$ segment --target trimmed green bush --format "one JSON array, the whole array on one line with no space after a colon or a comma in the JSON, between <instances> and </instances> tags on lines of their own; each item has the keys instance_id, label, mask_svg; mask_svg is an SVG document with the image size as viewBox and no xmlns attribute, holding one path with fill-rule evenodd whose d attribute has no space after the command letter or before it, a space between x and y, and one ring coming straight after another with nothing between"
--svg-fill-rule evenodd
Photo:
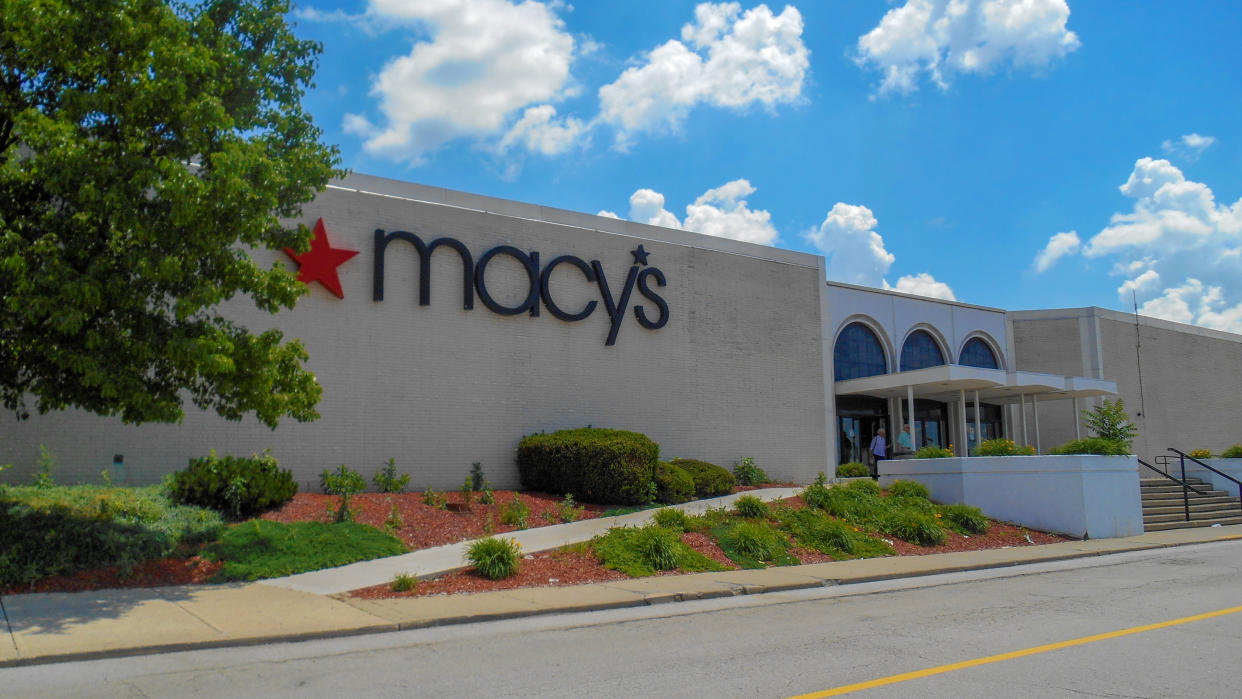
<instances>
[{"instance_id":1,"label":"trimmed green bush","mask_svg":"<svg viewBox=\"0 0 1242 699\"><path fill-rule=\"evenodd\" d=\"M675 531L685 531L689 525L689 518L683 511L673 508L663 508L654 512L653 520L657 526Z\"/></svg>"},{"instance_id":2,"label":"trimmed green bush","mask_svg":"<svg viewBox=\"0 0 1242 699\"><path fill-rule=\"evenodd\" d=\"M753 457L744 457L739 461L734 463L733 472L735 480L738 485L753 485L770 482L770 479L764 471L756 465Z\"/></svg>"},{"instance_id":3,"label":"trimmed green bush","mask_svg":"<svg viewBox=\"0 0 1242 699\"><path fill-rule=\"evenodd\" d=\"M260 519L255 519L227 527L217 542L203 551L204 558L222 561L224 565L216 577L221 580L256 580L342 566L350 563L406 553L407 549L398 539L371 526L354 522L335 523L311 522L278 523Z\"/></svg>"},{"instance_id":4,"label":"trimmed green bush","mask_svg":"<svg viewBox=\"0 0 1242 699\"><path fill-rule=\"evenodd\" d=\"M888 490L890 496L897 497L929 498L930 492L926 485L913 481L908 481L898 480L891 485Z\"/></svg>"},{"instance_id":5,"label":"trimmed green bush","mask_svg":"<svg viewBox=\"0 0 1242 699\"><path fill-rule=\"evenodd\" d=\"M955 455L949 450L935 445L928 445L919 449L915 452L914 457L919 459L938 458L950 458Z\"/></svg>"},{"instance_id":6,"label":"trimmed green bush","mask_svg":"<svg viewBox=\"0 0 1242 699\"><path fill-rule=\"evenodd\" d=\"M518 572L520 557L520 546L517 542L510 539L500 539L493 537L489 537L472 542L468 549L467 558L479 574L491 580L499 580L513 575Z\"/></svg>"},{"instance_id":7,"label":"trimmed green bush","mask_svg":"<svg viewBox=\"0 0 1242 699\"><path fill-rule=\"evenodd\" d=\"M686 502L693 499L695 495L695 484L689 473L684 469L666 462L658 462L656 466L655 481L657 488L657 500L664 504L677 504Z\"/></svg>"},{"instance_id":8,"label":"trimmed green bush","mask_svg":"<svg viewBox=\"0 0 1242 699\"><path fill-rule=\"evenodd\" d=\"M1077 455L1081 454L1102 455L1128 455L1130 452L1125 442L1118 440L1112 440L1099 437L1091 437L1071 441L1050 450L1051 455Z\"/></svg>"},{"instance_id":9,"label":"trimmed green bush","mask_svg":"<svg viewBox=\"0 0 1242 699\"><path fill-rule=\"evenodd\" d=\"M659 450L659 446L642 434L627 431L595 428L580 428L524 437L519 443L517 455L519 475L524 488L553 493L573 492L581 501L610 504L643 504L650 499Z\"/></svg>"},{"instance_id":10,"label":"trimmed green bush","mask_svg":"<svg viewBox=\"0 0 1242 699\"><path fill-rule=\"evenodd\" d=\"M965 534L983 534L988 530L989 522L978 507L961 504L938 506L936 511L956 530Z\"/></svg>"},{"instance_id":11,"label":"trimmed green bush","mask_svg":"<svg viewBox=\"0 0 1242 699\"><path fill-rule=\"evenodd\" d=\"M758 519L767 518L770 513L769 505L753 495L746 495L737 499L734 504L736 510L739 515L745 518L752 519Z\"/></svg>"},{"instance_id":12,"label":"trimmed green bush","mask_svg":"<svg viewBox=\"0 0 1242 699\"><path fill-rule=\"evenodd\" d=\"M267 452L247 458L227 456L217 457L213 449L208 457L191 459L187 468L172 475L168 488L173 500L182 504L204 506L238 519L250 517L285 504L298 492L291 471L279 469L277 460Z\"/></svg>"},{"instance_id":13,"label":"trimmed green bush","mask_svg":"<svg viewBox=\"0 0 1242 699\"><path fill-rule=\"evenodd\" d=\"M836 477L841 478L868 477L870 473L867 466L859 462L848 462L838 465L836 472Z\"/></svg>"},{"instance_id":14,"label":"trimmed green bush","mask_svg":"<svg viewBox=\"0 0 1242 699\"><path fill-rule=\"evenodd\" d=\"M733 474L721 467L704 461L689 459L675 459L669 463L683 469L688 473L694 482L696 496L700 498L712 497L730 494L735 483Z\"/></svg>"},{"instance_id":15,"label":"trimmed green bush","mask_svg":"<svg viewBox=\"0 0 1242 699\"><path fill-rule=\"evenodd\" d=\"M1242 444L1238 444L1230 447L1223 451L1220 456L1222 458L1242 458Z\"/></svg>"}]
</instances>

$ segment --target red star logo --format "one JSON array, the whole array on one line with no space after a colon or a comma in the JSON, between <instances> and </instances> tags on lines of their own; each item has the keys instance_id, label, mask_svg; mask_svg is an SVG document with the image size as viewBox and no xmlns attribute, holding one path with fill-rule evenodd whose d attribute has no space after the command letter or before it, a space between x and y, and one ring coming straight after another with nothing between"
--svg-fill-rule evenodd
<instances>
[{"instance_id":1,"label":"red star logo","mask_svg":"<svg viewBox=\"0 0 1242 699\"><path fill-rule=\"evenodd\" d=\"M337 271L337 267L359 253L358 251L334 248L330 245L322 219L320 217L315 226L310 250L298 256L292 248L285 248L284 251L299 264L298 280L307 284L317 280L340 299L344 297Z\"/></svg>"}]
</instances>

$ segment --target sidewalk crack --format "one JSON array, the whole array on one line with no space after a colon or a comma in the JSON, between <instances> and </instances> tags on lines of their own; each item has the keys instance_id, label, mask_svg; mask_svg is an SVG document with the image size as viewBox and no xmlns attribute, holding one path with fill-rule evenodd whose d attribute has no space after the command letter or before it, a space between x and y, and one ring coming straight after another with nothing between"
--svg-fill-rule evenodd
<instances>
[{"instance_id":1,"label":"sidewalk crack","mask_svg":"<svg viewBox=\"0 0 1242 699\"><path fill-rule=\"evenodd\" d=\"M173 604L182 610L219 634L224 637L229 636L223 630L216 627L205 619L184 606L178 602L172 600L168 600Z\"/></svg>"}]
</instances>

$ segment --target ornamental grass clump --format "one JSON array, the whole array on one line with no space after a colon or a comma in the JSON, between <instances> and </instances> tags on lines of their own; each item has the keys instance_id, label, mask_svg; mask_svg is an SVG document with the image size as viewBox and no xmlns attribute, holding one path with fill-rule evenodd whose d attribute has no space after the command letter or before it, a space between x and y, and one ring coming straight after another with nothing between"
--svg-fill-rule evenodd
<instances>
[{"instance_id":1,"label":"ornamental grass clump","mask_svg":"<svg viewBox=\"0 0 1242 699\"><path fill-rule=\"evenodd\" d=\"M680 540L678 533L656 525L649 525L641 528L627 527L614 528L590 541L591 550L604 567L621 572L632 577L650 576L659 570L679 569L685 572L714 571L726 570L724 566L712 559L692 549Z\"/></svg>"},{"instance_id":2,"label":"ornamental grass clump","mask_svg":"<svg viewBox=\"0 0 1242 699\"><path fill-rule=\"evenodd\" d=\"M930 496L930 491L926 485L913 481L908 481L898 480L891 484L888 490L889 495L893 497L906 498L917 498L928 499Z\"/></svg>"},{"instance_id":3,"label":"ornamental grass clump","mask_svg":"<svg viewBox=\"0 0 1242 699\"><path fill-rule=\"evenodd\" d=\"M390 589L394 592L407 592L416 589L418 582L417 577L408 573L397 573L390 585Z\"/></svg>"},{"instance_id":4,"label":"ornamental grass clump","mask_svg":"<svg viewBox=\"0 0 1242 699\"><path fill-rule=\"evenodd\" d=\"M769 505L753 495L746 495L737 499L734 504L735 509L738 515L744 518L751 519L764 519L768 517L770 513L770 509Z\"/></svg>"},{"instance_id":5,"label":"ornamental grass clump","mask_svg":"<svg viewBox=\"0 0 1242 699\"><path fill-rule=\"evenodd\" d=\"M838 465L836 472L837 478L845 478L866 477L870 475L868 467L860 462L854 461Z\"/></svg>"},{"instance_id":6,"label":"ornamental grass clump","mask_svg":"<svg viewBox=\"0 0 1242 699\"><path fill-rule=\"evenodd\" d=\"M894 554L892 547L880 540L868 535L855 526L831 517L820 511L811 508L797 509L784 508L777 513L781 525L793 538L797 545L827 554L838 560L851 557L867 558Z\"/></svg>"},{"instance_id":7,"label":"ornamental grass clump","mask_svg":"<svg viewBox=\"0 0 1242 699\"><path fill-rule=\"evenodd\" d=\"M938 518L933 514L929 514L912 509L892 509L877 521L881 531L906 541L923 546L938 546L946 540L946 533L938 522Z\"/></svg>"},{"instance_id":8,"label":"ornamental grass clump","mask_svg":"<svg viewBox=\"0 0 1242 699\"><path fill-rule=\"evenodd\" d=\"M1012 440L999 438L981 442L972 452L974 456L1026 456L1035 455L1035 447L1028 445L1018 445Z\"/></svg>"},{"instance_id":9,"label":"ornamental grass clump","mask_svg":"<svg viewBox=\"0 0 1242 699\"><path fill-rule=\"evenodd\" d=\"M514 540L489 537L474 542L468 547L467 558L478 574L492 580L500 580L516 574L519 568L520 552L520 544Z\"/></svg>"},{"instance_id":10,"label":"ornamental grass clump","mask_svg":"<svg viewBox=\"0 0 1242 699\"><path fill-rule=\"evenodd\" d=\"M760 521L743 521L720 531L717 537L723 551L733 560L747 568L758 568L770 563L780 565L796 565L799 561L787 553L787 542L783 535L766 522Z\"/></svg>"},{"instance_id":11,"label":"ornamental grass clump","mask_svg":"<svg viewBox=\"0 0 1242 699\"><path fill-rule=\"evenodd\" d=\"M960 504L938 506L936 510L950 526L960 533L971 535L986 533L989 527L989 521L978 507Z\"/></svg>"},{"instance_id":12,"label":"ornamental grass clump","mask_svg":"<svg viewBox=\"0 0 1242 699\"><path fill-rule=\"evenodd\" d=\"M689 518L683 511L673 508L663 508L654 512L653 521L659 526L674 531L686 531L689 524Z\"/></svg>"}]
</instances>

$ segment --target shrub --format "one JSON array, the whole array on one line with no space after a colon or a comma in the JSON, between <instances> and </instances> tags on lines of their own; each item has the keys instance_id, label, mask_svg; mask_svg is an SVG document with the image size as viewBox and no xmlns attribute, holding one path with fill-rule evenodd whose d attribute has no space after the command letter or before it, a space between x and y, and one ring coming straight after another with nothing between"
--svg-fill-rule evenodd
<instances>
[{"instance_id":1,"label":"shrub","mask_svg":"<svg viewBox=\"0 0 1242 699\"><path fill-rule=\"evenodd\" d=\"M472 489L477 492L484 490L486 482L481 466L481 462L472 462L471 469L469 475Z\"/></svg>"},{"instance_id":2,"label":"shrub","mask_svg":"<svg viewBox=\"0 0 1242 699\"><path fill-rule=\"evenodd\" d=\"M1198 459L1208 459L1212 458L1212 453L1210 449L1195 449L1188 452L1188 456Z\"/></svg>"},{"instance_id":3,"label":"shrub","mask_svg":"<svg viewBox=\"0 0 1242 699\"><path fill-rule=\"evenodd\" d=\"M227 456L217 457L213 450L208 457L191 459L187 468L172 475L168 487L173 500L183 504L209 507L219 512L228 513L237 518L249 517L280 506L292 499L297 492L297 486L290 471L279 469L276 459L267 452L247 458Z\"/></svg>"},{"instance_id":4,"label":"shrub","mask_svg":"<svg viewBox=\"0 0 1242 699\"><path fill-rule=\"evenodd\" d=\"M379 492L384 493L403 493L408 485L410 478L409 474L404 474L398 475L395 463L395 459L389 458L383 468L376 472L373 480Z\"/></svg>"},{"instance_id":5,"label":"shrub","mask_svg":"<svg viewBox=\"0 0 1242 699\"><path fill-rule=\"evenodd\" d=\"M837 487L841 492L852 497L867 497L878 496L881 491L880 487L874 480L864 480L860 481L854 481Z\"/></svg>"},{"instance_id":6,"label":"shrub","mask_svg":"<svg viewBox=\"0 0 1242 699\"><path fill-rule=\"evenodd\" d=\"M641 504L649 501L659 450L657 445L641 433L595 428L580 428L524 437L519 443L517 457L519 473L523 486L529 489L547 492L573 492L584 501L612 504Z\"/></svg>"},{"instance_id":7,"label":"shrub","mask_svg":"<svg viewBox=\"0 0 1242 699\"><path fill-rule=\"evenodd\" d=\"M868 467L862 463L856 462L848 462L838 465L836 472L837 478L843 478L866 477L870 475Z\"/></svg>"},{"instance_id":8,"label":"shrub","mask_svg":"<svg viewBox=\"0 0 1242 699\"><path fill-rule=\"evenodd\" d=\"M480 498L480 504L491 505L495 503L495 498L494 493L488 481L484 478Z\"/></svg>"},{"instance_id":9,"label":"shrub","mask_svg":"<svg viewBox=\"0 0 1242 699\"><path fill-rule=\"evenodd\" d=\"M660 503L669 504L679 504L693 499L695 495L695 484L689 473L685 469L667 462L657 462L654 481L657 487L657 499Z\"/></svg>"},{"instance_id":10,"label":"shrub","mask_svg":"<svg viewBox=\"0 0 1242 699\"><path fill-rule=\"evenodd\" d=\"M1083 410L1082 414L1089 428L1101 439L1120 443L1124 449L1123 454L1129 454L1133 438L1137 435L1138 429L1129 421L1122 399L1118 398L1115 402L1105 399L1101 405L1089 410Z\"/></svg>"},{"instance_id":11,"label":"shrub","mask_svg":"<svg viewBox=\"0 0 1242 699\"><path fill-rule=\"evenodd\" d=\"M1237 445L1234 445L1228 448L1221 453L1221 458L1242 458L1242 443Z\"/></svg>"},{"instance_id":12,"label":"shrub","mask_svg":"<svg viewBox=\"0 0 1242 699\"><path fill-rule=\"evenodd\" d=\"M443 495L435 491L428 485L423 493L421 497L423 504L439 509L446 509L446 500Z\"/></svg>"},{"instance_id":13,"label":"shrub","mask_svg":"<svg viewBox=\"0 0 1242 699\"><path fill-rule=\"evenodd\" d=\"M660 570L678 569L689 572L712 570L717 571L726 569L720 563L684 545L677 533L658 526L649 525L641 528L623 527L610 529L607 533L596 537L591 542L591 548L596 557L606 568L617 570L633 577L649 576Z\"/></svg>"},{"instance_id":14,"label":"shrub","mask_svg":"<svg viewBox=\"0 0 1242 699\"><path fill-rule=\"evenodd\" d=\"M694 483L696 496L701 498L731 494L734 484L734 477L730 472L721 467L711 463L692 459L675 459L669 463L683 469L689 474Z\"/></svg>"},{"instance_id":15,"label":"shrub","mask_svg":"<svg viewBox=\"0 0 1242 699\"><path fill-rule=\"evenodd\" d=\"M657 526L671 530L678 531L684 531L688 528L689 522L689 518L683 511L673 508L663 508L654 512L653 520Z\"/></svg>"},{"instance_id":16,"label":"shrub","mask_svg":"<svg viewBox=\"0 0 1242 699\"><path fill-rule=\"evenodd\" d=\"M816 508L823 509L829 498L829 490L826 486L826 479L823 473L819 473L814 483L806 488L801 494L802 498L807 505Z\"/></svg>"},{"instance_id":17,"label":"shrub","mask_svg":"<svg viewBox=\"0 0 1242 699\"><path fill-rule=\"evenodd\" d=\"M935 546L944 542L946 535L943 529L938 523L935 516L909 509L894 509L884 515L879 524L882 531L909 542L924 546Z\"/></svg>"},{"instance_id":18,"label":"shrub","mask_svg":"<svg viewBox=\"0 0 1242 699\"><path fill-rule=\"evenodd\" d=\"M472 480L470 476L466 476L461 487L458 489L463 503L467 508L472 504L474 491L472 485Z\"/></svg>"},{"instance_id":19,"label":"shrub","mask_svg":"<svg viewBox=\"0 0 1242 699\"><path fill-rule=\"evenodd\" d=\"M217 542L204 550L204 558L222 561L224 565L216 578L223 580L253 580L276 577L340 566L355 562L406 553L406 547L394 537L371 526L354 522L332 524L321 522L296 522L288 524L255 519L228 527Z\"/></svg>"},{"instance_id":20,"label":"shrub","mask_svg":"<svg viewBox=\"0 0 1242 699\"><path fill-rule=\"evenodd\" d=\"M746 495L737 499L734 504L737 513L742 517L750 519L756 519L767 518L770 513L769 505L753 495Z\"/></svg>"},{"instance_id":21,"label":"shrub","mask_svg":"<svg viewBox=\"0 0 1242 699\"><path fill-rule=\"evenodd\" d=\"M340 504L336 516L336 522L352 521L354 513L349 508L350 498L366 489L366 482L362 475L343 464L335 471L324 469L320 476L320 489L327 494L340 496Z\"/></svg>"},{"instance_id":22,"label":"shrub","mask_svg":"<svg viewBox=\"0 0 1242 699\"><path fill-rule=\"evenodd\" d=\"M1036 454L1034 447L1027 445L1018 445L1012 440L998 438L981 442L972 452L975 456L1027 456Z\"/></svg>"},{"instance_id":23,"label":"shrub","mask_svg":"<svg viewBox=\"0 0 1242 699\"><path fill-rule=\"evenodd\" d=\"M752 457L744 457L734 464L732 473L737 484L747 486L770 482L770 479L766 473L756 465Z\"/></svg>"},{"instance_id":24,"label":"shrub","mask_svg":"<svg viewBox=\"0 0 1242 699\"><path fill-rule=\"evenodd\" d=\"M566 493L562 501L557 504L557 515L560 522L564 523L577 521L582 518L585 513L585 508L578 506L572 494Z\"/></svg>"},{"instance_id":25,"label":"shrub","mask_svg":"<svg viewBox=\"0 0 1242 699\"><path fill-rule=\"evenodd\" d=\"M55 485L53 474L56 464L55 458L45 444L41 444L36 473L33 478L33 485L38 488L49 488Z\"/></svg>"},{"instance_id":26,"label":"shrub","mask_svg":"<svg viewBox=\"0 0 1242 699\"><path fill-rule=\"evenodd\" d=\"M518 572L520 556L520 544L510 539L500 539L492 537L488 537L474 542L468 547L467 558L478 573L491 580L499 580L513 575Z\"/></svg>"},{"instance_id":27,"label":"shrub","mask_svg":"<svg viewBox=\"0 0 1242 699\"><path fill-rule=\"evenodd\" d=\"M526 529L529 525L530 508L522 501L518 493L514 493L511 503L502 506L500 514L500 519L503 524L515 526L521 529Z\"/></svg>"},{"instance_id":28,"label":"shrub","mask_svg":"<svg viewBox=\"0 0 1242 699\"><path fill-rule=\"evenodd\" d=\"M1096 437L1091 437L1071 441L1050 450L1051 455L1075 455L1082 454L1105 455L1126 455L1130 453L1128 447L1124 442Z\"/></svg>"},{"instance_id":29,"label":"shrub","mask_svg":"<svg viewBox=\"0 0 1242 699\"><path fill-rule=\"evenodd\" d=\"M929 498L930 494L928 487L921 483L913 481L908 481L898 480L891 485L888 490L890 496L896 497Z\"/></svg>"},{"instance_id":30,"label":"shrub","mask_svg":"<svg viewBox=\"0 0 1242 699\"><path fill-rule=\"evenodd\" d=\"M950 450L934 445L928 445L919 449L915 452L914 457L919 459L940 458L950 458L954 455Z\"/></svg>"},{"instance_id":31,"label":"shrub","mask_svg":"<svg viewBox=\"0 0 1242 699\"><path fill-rule=\"evenodd\" d=\"M794 538L799 545L839 558L848 556L869 557L891 555L893 551L892 547L880 540L859 531L858 528L832 518L817 510L808 508L798 510L788 509L780 511L779 516L782 525Z\"/></svg>"},{"instance_id":32,"label":"shrub","mask_svg":"<svg viewBox=\"0 0 1242 699\"><path fill-rule=\"evenodd\" d=\"M752 562L765 563L772 562L787 563L791 562L786 552L787 545L784 538L766 522L741 522L730 527L720 538L721 547L730 557L748 567L754 567Z\"/></svg>"},{"instance_id":33,"label":"shrub","mask_svg":"<svg viewBox=\"0 0 1242 699\"><path fill-rule=\"evenodd\" d=\"M937 510L949 524L959 531L966 534L981 534L986 532L990 524L979 508L962 504L938 506Z\"/></svg>"},{"instance_id":34,"label":"shrub","mask_svg":"<svg viewBox=\"0 0 1242 699\"><path fill-rule=\"evenodd\" d=\"M417 577L408 573L397 573L389 587L394 592L406 592L414 590L417 587L418 581Z\"/></svg>"}]
</instances>

